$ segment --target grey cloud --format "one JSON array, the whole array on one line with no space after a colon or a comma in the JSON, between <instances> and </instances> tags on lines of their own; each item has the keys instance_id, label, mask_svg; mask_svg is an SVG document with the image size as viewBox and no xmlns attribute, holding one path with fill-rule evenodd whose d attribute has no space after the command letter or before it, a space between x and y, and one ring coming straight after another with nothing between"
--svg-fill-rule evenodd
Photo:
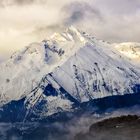
<instances>
[{"instance_id":1,"label":"grey cloud","mask_svg":"<svg viewBox=\"0 0 140 140\"><path fill-rule=\"evenodd\" d=\"M0 46L0 51L4 50L4 52L9 51L8 56L11 51L24 46L20 46L29 42L37 41L47 36L48 32L51 33L56 32L61 30L62 32L62 27L66 27L72 25L73 25L80 29L92 34L97 38L112 42L120 42L133 41L140 42L140 30L139 26L140 20L140 0L56 0L0 0L1 7L8 7L6 8L0 8L0 37L1 41ZM17 41L14 37L17 33L19 40ZM4 36L6 31L6 37ZM11 49L11 43L13 47Z\"/></svg>"},{"instance_id":2,"label":"grey cloud","mask_svg":"<svg viewBox=\"0 0 140 140\"><path fill-rule=\"evenodd\" d=\"M66 15L66 16L64 20L64 24L69 25L74 24L80 22L85 19L89 19L88 18L92 20L96 19L94 18L98 19L102 19L101 16L100 12L93 6L91 6L86 2L73 2L69 4L64 6L62 9L62 12L67 14Z\"/></svg>"},{"instance_id":3,"label":"grey cloud","mask_svg":"<svg viewBox=\"0 0 140 140\"><path fill-rule=\"evenodd\" d=\"M124 14L128 15L129 14L133 14L138 10L140 9L140 0L95 0L95 2L92 1L92 0L91 1L93 2L91 3L95 3L99 9L103 9L101 10L106 11L112 14L120 14L120 15Z\"/></svg>"},{"instance_id":4,"label":"grey cloud","mask_svg":"<svg viewBox=\"0 0 140 140\"><path fill-rule=\"evenodd\" d=\"M35 2L35 0L15 0L14 2L18 4L29 4Z\"/></svg>"},{"instance_id":5,"label":"grey cloud","mask_svg":"<svg viewBox=\"0 0 140 140\"><path fill-rule=\"evenodd\" d=\"M0 6L3 7L15 5L22 6L23 5L27 5L35 3L42 3L42 4L46 1L44 0L1 0L0 2Z\"/></svg>"},{"instance_id":6,"label":"grey cloud","mask_svg":"<svg viewBox=\"0 0 140 140\"><path fill-rule=\"evenodd\" d=\"M105 119L109 119L109 118L121 116L126 115L138 115L138 116L140 115L140 111L139 110L140 106L138 105L137 107L137 105L132 107L119 109L115 110L112 110L112 112L105 114L101 114L95 113L95 115L92 111L92 114L89 113L85 114L81 115L83 116L79 116L66 123L62 124L64 123L54 123L54 125L57 129L63 131L61 132L66 132L68 133L63 133L61 134L63 135L59 134L59 139L57 135L56 137L53 135L50 136L50 140L74 140L74 136L75 136L80 133L85 133L89 131L89 126L90 128L91 124L93 124L97 122L101 121Z\"/></svg>"}]
</instances>

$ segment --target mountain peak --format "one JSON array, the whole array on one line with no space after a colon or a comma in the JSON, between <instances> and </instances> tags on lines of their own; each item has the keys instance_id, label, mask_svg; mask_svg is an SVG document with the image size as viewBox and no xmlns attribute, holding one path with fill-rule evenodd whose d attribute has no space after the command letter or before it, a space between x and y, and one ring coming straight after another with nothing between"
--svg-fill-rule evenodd
<instances>
[{"instance_id":1,"label":"mountain peak","mask_svg":"<svg viewBox=\"0 0 140 140\"><path fill-rule=\"evenodd\" d=\"M55 33L51 36L51 40L52 39L59 41L66 42L64 41L69 41L80 42L78 41L85 43L86 41L86 40L82 33L77 29L73 26L70 26L70 27L66 29L63 33Z\"/></svg>"},{"instance_id":2,"label":"mountain peak","mask_svg":"<svg viewBox=\"0 0 140 140\"><path fill-rule=\"evenodd\" d=\"M9 100L13 99L16 100L29 93L39 84L39 82L42 78L42 77L51 72L55 69L63 65L69 59L77 53L79 49L83 47L86 43L81 40L82 36L80 32L72 27L67 29L62 33L56 33L52 36L46 40L44 40L40 43L33 43L21 50L13 54L10 59L1 65L0 66L0 81L1 85L0 87L1 91L0 94L5 94L2 96L6 96ZM17 93L16 89L20 89ZM6 81L11 81L7 83ZM25 85L27 83L29 86ZM8 84L8 88L6 88L7 86ZM5 102L7 101L3 101L1 102ZM15 85L16 83L16 86L12 86ZM18 77L20 76L21 78Z\"/></svg>"},{"instance_id":3,"label":"mountain peak","mask_svg":"<svg viewBox=\"0 0 140 140\"><path fill-rule=\"evenodd\" d=\"M129 94L134 92L138 89L135 89L135 85L139 85L140 74L139 70L126 59L114 48L112 44L108 44L100 40L97 40L73 27L71 27L60 33L56 33L46 40L44 40L40 43L33 43L24 49L15 54L12 58L0 66L0 97L0 105L5 104L13 100L20 100L18 99L26 98L27 109L29 109L36 105L42 101L46 103L45 107L47 111L45 115L55 114L61 110L71 110L73 103L79 103L88 102L88 101L109 96Z\"/></svg>"},{"instance_id":4,"label":"mountain peak","mask_svg":"<svg viewBox=\"0 0 140 140\"><path fill-rule=\"evenodd\" d=\"M15 53L11 56L11 59L16 63L21 62L21 60L25 60L26 58L29 60L28 56L29 57L41 57L39 58L45 61L45 62L49 62L49 60L55 57L62 58L65 54L65 56L69 57L75 53L81 46L85 46L84 45L87 41L86 39L81 32L72 26L68 28L63 32L59 33L60 32L55 33L51 36L44 40L40 43L33 43L23 49L22 50ZM68 45L65 45L66 44ZM66 57L65 58L66 60Z\"/></svg>"}]
</instances>

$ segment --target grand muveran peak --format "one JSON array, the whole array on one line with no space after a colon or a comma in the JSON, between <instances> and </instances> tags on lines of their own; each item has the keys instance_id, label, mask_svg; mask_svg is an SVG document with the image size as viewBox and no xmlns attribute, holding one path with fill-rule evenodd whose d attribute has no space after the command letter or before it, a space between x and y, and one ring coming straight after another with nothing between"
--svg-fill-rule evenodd
<instances>
[{"instance_id":1,"label":"grand muveran peak","mask_svg":"<svg viewBox=\"0 0 140 140\"><path fill-rule=\"evenodd\" d=\"M104 41L96 39L95 37L84 32L80 31L73 27L71 27L60 33L54 33L52 36L48 37L39 43L33 43L26 47L20 51L13 54L9 60L5 62L0 65L0 105L2 109L1 116L1 120L4 116L6 111L10 110L15 111L15 115L12 119L14 121L18 120L22 121L30 118L31 119L35 118L36 119L46 118L49 116L62 112L69 112L73 111L77 108L83 103L93 101L96 99L101 99L105 97L118 96L122 96L128 94L136 94L140 92L140 71L137 66L133 64L125 54L123 49L122 49L115 44L108 43ZM17 118L16 115L18 112L18 108L14 108L18 103L22 106L24 117ZM6 119L10 122L10 117ZM10 109L11 106L15 106L13 107Z\"/></svg>"}]
</instances>

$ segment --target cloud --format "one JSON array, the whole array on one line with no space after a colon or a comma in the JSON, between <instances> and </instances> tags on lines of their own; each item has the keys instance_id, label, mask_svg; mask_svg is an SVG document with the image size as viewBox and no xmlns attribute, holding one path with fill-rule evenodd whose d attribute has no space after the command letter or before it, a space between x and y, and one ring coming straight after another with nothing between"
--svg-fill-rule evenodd
<instances>
[{"instance_id":1,"label":"cloud","mask_svg":"<svg viewBox=\"0 0 140 140\"><path fill-rule=\"evenodd\" d=\"M97 19L99 18L93 18L97 16L95 16L91 18L89 17L86 19L85 24L81 22L78 26L79 27L81 26L82 29L87 29L85 30L92 34L94 34L98 38L108 41L113 42L122 42L133 41L140 42L139 36L140 34L139 24L140 20L140 1L138 0L130 1L132 0L122 0L124 1L118 0L105 0L107 1L101 0L93 0L95 1L89 0L88 3L91 7L96 7L96 8L100 13L102 20Z\"/></svg>"},{"instance_id":2,"label":"cloud","mask_svg":"<svg viewBox=\"0 0 140 140\"><path fill-rule=\"evenodd\" d=\"M102 11L109 13L114 15L115 14L121 15L119 16L126 14L124 15L133 14L139 10L140 5L140 1L138 0L133 0L135 1L129 0L122 0L124 1L120 0L115 1L117 0L105 0L107 1L101 0L95 0L95 3L100 10L102 9Z\"/></svg>"},{"instance_id":3,"label":"cloud","mask_svg":"<svg viewBox=\"0 0 140 140\"><path fill-rule=\"evenodd\" d=\"M0 51L0 55L4 54L8 56L14 51L23 47L31 42L43 40L47 36L55 31L59 31L68 26L73 25L80 29L85 31L93 35L97 38L112 42L120 42L133 41L140 42L140 30L139 26L140 20L140 1L138 0L106 0L57 0L59 1L51 0L1 0L0 3L1 7L0 8Z\"/></svg>"},{"instance_id":4,"label":"cloud","mask_svg":"<svg viewBox=\"0 0 140 140\"><path fill-rule=\"evenodd\" d=\"M93 113L93 111L91 115L90 111L88 114L87 112L81 116L75 117L71 120L65 123L60 123L58 122L53 124L57 131L58 129L60 132L62 132L55 136L55 135L50 134L49 140L74 140L74 138L78 133L82 132L82 134L84 134L89 131L90 126L95 123L109 118L122 116L131 115L140 115L139 107L140 107L139 105L136 105L136 106L125 108L113 110L112 111L108 111L108 113L101 113L103 114ZM59 135L59 139L58 137Z\"/></svg>"},{"instance_id":5,"label":"cloud","mask_svg":"<svg viewBox=\"0 0 140 140\"><path fill-rule=\"evenodd\" d=\"M93 21L96 17L96 19L101 19L101 15L99 11L93 6L91 6L86 2L73 2L69 4L64 6L62 9L62 13L69 13L69 14L64 16L67 17L64 20L64 24L69 25L77 23L84 21L89 18L92 18Z\"/></svg>"},{"instance_id":6,"label":"cloud","mask_svg":"<svg viewBox=\"0 0 140 140\"><path fill-rule=\"evenodd\" d=\"M17 5L21 6L24 5L32 4L39 3L37 4L41 3L45 3L46 0L1 0L0 3L1 6L3 7Z\"/></svg>"},{"instance_id":7,"label":"cloud","mask_svg":"<svg viewBox=\"0 0 140 140\"><path fill-rule=\"evenodd\" d=\"M69 120L70 121L59 122L55 122L51 124L45 124L45 122L40 124L41 123L34 123L36 122L28 123L28 122L24 124L24 123L13 124L9 123L0 123L0 129L1 139L8 139L9 137L16 140L17 139L19 140L26 139L28 135L31 140L31 138L33 139L40 140L40 139L40 133L42 137L41 138L44 139L49 135L48 140L74 140L74 138L77 134L81 132L83 134L87 133L88 132L91 125L95 123L109 118L121 116L126 115L136 115L140 116L140 110L139 112L140 106L138 105L135 106L126 108L117 109L113 110L112 108L107 111L104 113L91 112L87 112L80 114L76 117L76 116ZM21 129L21 128L25 128L25 129ZM20 134L22 133L23 135Z\"/></svg>"}]
</instances>

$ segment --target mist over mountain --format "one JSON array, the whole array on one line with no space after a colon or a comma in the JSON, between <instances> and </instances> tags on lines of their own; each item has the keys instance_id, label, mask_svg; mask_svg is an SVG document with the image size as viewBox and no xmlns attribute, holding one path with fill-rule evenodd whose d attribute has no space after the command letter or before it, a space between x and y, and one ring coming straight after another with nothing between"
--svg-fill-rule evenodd
<instances>
[{"instance_id":1,"label":"mist over mountain","mask_svg":"<svg viewBox=\"0 0 140 140\"><path fill-rule=\"evenodd\" d=\"M140 129L139 125L140 121L139 116L133 115L129 115L127 116L123 116L114 118L106 119L100 122L95 123L90 126L88 133L85 134L81 133L80 133L75 136L75 140L90 140L94 139L96 140L100 140L105 139L103 140L108 140L108 138L115 140L119 140L117 139L124 140L124 139L131 140L131 139L138 140L140 138L140 134L139 133Z\"/></svg>"},{"instance_id":2,"label":"mist over mountain","mask_svg":"<svg viewBox=\"0 0 140 140\"><path fill-rule=\"evenodd\" d=\"M0 36L0 48L1 56L6 56L6 58L10 56L15 50L18 50L29 44L31 42L44 40L43 39L47 36L51 34L55 31L59 31L71 25L73 25L95 36L100 39L112 42L139 42L139 33L140 31L138 26L140 21L139 12L140 12L139 7L140 3L139 0L132 1L128 0L121 1L109 0L105 1L101 0L94 0L96 1L88 0L63 0L59 1L49 0L2 0L0 3L0 31L1 29Z\"/></svg>"}]
</instances>

